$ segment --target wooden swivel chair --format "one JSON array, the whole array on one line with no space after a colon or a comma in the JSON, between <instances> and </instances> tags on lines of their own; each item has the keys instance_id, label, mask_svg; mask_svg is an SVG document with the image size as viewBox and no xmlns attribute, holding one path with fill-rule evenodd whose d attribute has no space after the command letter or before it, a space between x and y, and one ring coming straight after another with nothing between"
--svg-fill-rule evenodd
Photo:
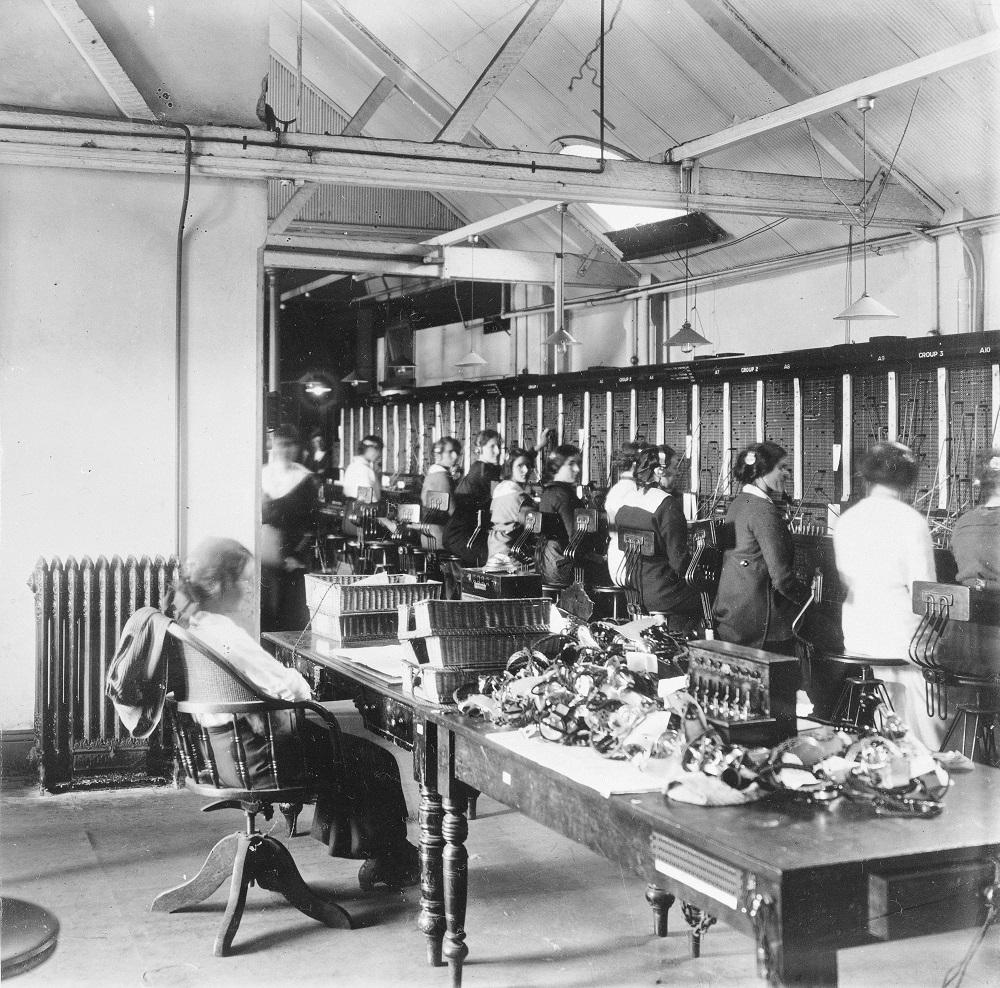
<instances>
[{"instance_id":1,"label":"wooden swivel chair","mask_svg":"<svg viewBox=\"0 0 1000 988\"><path fill-rule=\"evenodd\" d=\"M225 914L214 943L215 956L228 954L242 916L249 884L277 892L305 914L333 928L352 928L351 916L339 905L321 899L305 884L287 848L278 840L255 829L256 815L271 819L274 804L288 808L289 830L294 833L294 818L301 806L324 794L335 795L342 775L304 731L306 711L312 711L324 721L339 741L339 729L333 716L314 701L283 702L263 695L223 658L175 623L169 631L177 641L183 684L168 698L167 709L172 719L177 752L186 774L185 786L199 795L217 798L201 810L242 809L246 820L245 830L223 837L214 847L193 879L158 895L151 907L153 911L175 912L203 901L229 878L230 890ZM221 715L229 719L224 727L205 727L198 719Z\"/></svg>"}]
</instances>

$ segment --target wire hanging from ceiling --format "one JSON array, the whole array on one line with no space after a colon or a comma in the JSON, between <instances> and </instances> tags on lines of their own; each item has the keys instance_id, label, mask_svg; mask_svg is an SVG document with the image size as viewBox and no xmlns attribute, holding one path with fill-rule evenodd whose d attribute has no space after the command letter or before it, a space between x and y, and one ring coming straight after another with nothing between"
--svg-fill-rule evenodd
<instances>
[{"instance_id":1,"label":"wire hanging from ceiling","mask_svg":"<svg viewBox=\"0 0 1000 988\"><path fill-rule=\"evenodd\" d=\"M603 73L601 73L601 83L598 82L599 71L590 63L593 56L597 54L603 43L614 28L616 19L623 6L624 0L619 0L606 29L601 31L597 40L580 65L576 73L572 76L568 86L568 91L573 91L574 85L577 81L584 82L584 70L588 71L592 74L591 84L599 89L603 81Z\"/></svg>"}]
</instances>

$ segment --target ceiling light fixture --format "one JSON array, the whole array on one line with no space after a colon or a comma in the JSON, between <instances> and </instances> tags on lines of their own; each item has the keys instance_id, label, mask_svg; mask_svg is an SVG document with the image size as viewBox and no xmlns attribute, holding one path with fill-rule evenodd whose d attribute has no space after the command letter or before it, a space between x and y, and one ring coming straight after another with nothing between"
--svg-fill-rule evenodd
<instances>
[{"instance_id":1,"label":"ceiling light fixture","mask_svg":"<svg viewBox=\"0 0 1000 988\"><path fill-rule=\"evenodd\" d=\"M543 342L545 346L554 346L558 354L565 355L570 347L580 345L579 341L572 336L564 327L564 220L567 207L566 203L561 203L556 206L560 218L559 237L559 251L554 258L554 320L556 327L555 331L546 337Z\"/></svg>"},{"instance_id":2,"label":"ceiling light fixture","mask_svg":"<svg viewBox=\"0 0 1000 988\"><path fill-rule=\"evenodd\" d=\"M466 370L487 365L487 361L470 345L470 350L464 357L452 364L459 369L463 377ZM471 320L475 321L475 288L474 267L475 247L479 240L478 235L472 235L468 239L471 248L470 259L470 296ZM469 330L469 327L459 305L459 314L463 324L463 329ZM456 287L456 304L458 298Z\"/></svg>"},{"instance_id":3,"label":"ceiling light fixture","mask_svg":"<svg viewBox=\"0 0 1000 988\"><path fill-rule=\"evenodd\" d=\"M692 353L697 346L710 345L711 341L696 331L692 326L690 320L691 311L699 319L696 306L689 312L689 248L685 248L684 261L684 285L685 319L680 329L666 340L663 347L680 347L683 353Z\"/></svg>"},{"instance_id":4,"label":"ceiling light fixture","mask_svg":"<svg viewBox=\"0 0 1000 988\"><path fill-rule=\"evenodd\" d=\"M867 205L868 187L866 171L867 155L867 114L874 104L875 96L857 97L856 105L862 115L863 128L862 155L863 196L861 205L863 281L863 291L858 299L833 318L837 320L869 320L898 318L897 314L869 295L867 289L867 229L871 219L867 214ZM848 265L850 265L852 248L849 241Z\"/></svg>"},{"instance_id":5,"label":"ceiling light fixture","mask_svg":"<svg viewBox=\"0 0 1000 988\"><path fill-rule=\"evenodd\" d=\"M319 380L310 380L305 386L305 392L318 399L321 398L332 391L332 388Z\"/></svg>"},{"instance_id":6,"label":"ceiling light fixture","mask_svg":"<svg viewBox=\"0 0 1000 988\"><path fill-rule=\"evenodd\" d=\"M363 384L367 384L368 381L359 377L354 369L350 373L342 378L340 382L356 387Z\"/></svg>"}]
</instances>

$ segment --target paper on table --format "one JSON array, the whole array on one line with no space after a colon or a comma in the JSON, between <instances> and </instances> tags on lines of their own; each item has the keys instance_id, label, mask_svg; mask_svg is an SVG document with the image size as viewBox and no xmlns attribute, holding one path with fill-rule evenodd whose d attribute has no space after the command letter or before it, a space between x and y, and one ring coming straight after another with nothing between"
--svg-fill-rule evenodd
<instances>
[{"instance_id":1,"label":"paper on table","mask_svg":"<svg viewBox=\"0 0 1000 988\"><path fill-rule=\"evenodd\" d=\"M400 644L389 644L376 646L354 647L341 646L316 638L314 642L314 650L322 655L335 655L339 658L356 663L373 672L390 684L402 682L402 659L406 651Z\"/></svg>"},{"instance_id":2,"label":"paper on table","mask_svg":"<svg viewBox=\"0 0 1000 988\"><path fill-rule=\"evenodd\" d=\"M615 794L657 792L665 789L665 782L642 772L630 763L606 759L590 747L566 746L548 742L536 737L529 737L521 731L501 731L488 734L491 740L510 751L561 774L580 784L593 789L605 797Z\"/></svg>"}]
</instances>

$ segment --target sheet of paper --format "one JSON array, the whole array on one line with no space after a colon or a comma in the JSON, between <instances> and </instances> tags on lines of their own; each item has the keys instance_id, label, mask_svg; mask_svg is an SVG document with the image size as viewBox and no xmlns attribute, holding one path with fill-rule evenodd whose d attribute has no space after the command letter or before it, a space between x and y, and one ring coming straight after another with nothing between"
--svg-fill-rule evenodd
<instances>
[{"instance_id":1,"label":"sheet of paper","mask_svg":"<svg viewBox=\"0 0 1000 988\"><path fill-rule=\"evenodd\" d=\"M665 781L653 778L630 763L606 759L590 747L565 746L545 741L536 737L529 737L520 730L491 732L490 739L502 747L547 768L554 770L580 784L593 789L605 797L616 794L658 792L665 788Z\"/></svg>"},{"instance_id":2,"label":"sheet of paper","mask_svg":"<svg viewBox=\"0 0 1000 988\"><path fill-rule=\"evenodd\" d=\"M402 658L405 653L403 646L396 644L390 644L374 646L350 647L341 646L316 638L314 642L314 650L321 655L334 656L358 664L373 672L390 684L402 682Z\"/></svg>"}]
</instances>

